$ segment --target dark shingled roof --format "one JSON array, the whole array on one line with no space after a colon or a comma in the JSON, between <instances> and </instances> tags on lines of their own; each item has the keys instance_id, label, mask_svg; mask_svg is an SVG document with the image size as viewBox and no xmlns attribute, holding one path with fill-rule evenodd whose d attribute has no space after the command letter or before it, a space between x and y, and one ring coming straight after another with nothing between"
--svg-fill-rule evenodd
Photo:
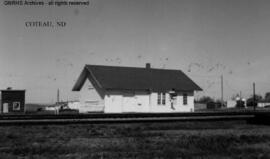
<instances>
[{"instance_id":1,"label":"dark shingled roof","mask_svg":"<svg viewBox=\"0 0 270 159\"><path fill-rule=\"evenodd\" d=\"M95 81L98 86L102 89L109 90L143 90L164 91L168 91L173 89L177 91L186 91L203 90L186 75L182 71L178 70L159 69L149 68L124 67L107 66L95 65L86 65L84 69L79 78L73 87L73 91L79 91L83 85L86 79L92 78L92 81Z\"/></svg>"}]
</instances>

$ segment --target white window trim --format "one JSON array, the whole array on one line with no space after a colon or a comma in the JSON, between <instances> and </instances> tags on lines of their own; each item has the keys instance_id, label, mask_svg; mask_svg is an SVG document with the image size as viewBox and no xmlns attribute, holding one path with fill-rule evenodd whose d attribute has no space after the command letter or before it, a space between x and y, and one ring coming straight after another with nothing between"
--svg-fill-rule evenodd
<instances>
[{"instance_id":1,"label":"white window trim","mask_svg":"<svg viewBox=\"0 0 270 159\"><path fill-rule=\"evenodd\" d=\"M183 105L188 105L188 94L187 93L183 93ZM186 98L186 103L185 100L185 96Z\"/></svg>"},{"instance_id":2,"label":"white window trim","mask_svg":"<svg viewBox=\"0 0 270 159\"><path fill-rule=\"evenodd\" d=\"M157 95L157 105L161 106L165 106L166 104L166 93L162 92L158 92Z\"/></svg>"},{"instance_id":3,"label":"white window trim","mask_svg":"<svg viewBox=\"0 0 270 159\"><path fill-rule=\"evenodd\" d=\"M15 102L13 102L13 110L17 110L15 111L21 110L21 103L17 101ZM18 104L19 105L18 109L15 108L15 104Z\"/></svg>"},{"instance_id":4,"label":"white window trim","mask_svg":"<svg viewBox=\"0 0 270 159\"><path fill-rule=\"evenodd\" d=\"M157 105L161 105L161 93L157 93Z\"/></svg>"},{"instance_id":5,"label":"white window trim","mask_svg":"<svg viewBox=\"0 0 270 159\"><path fill-rule=\"evenodd\" d=\"M161 100L162 103L160 104L165 105L166 105L166 93L162 93L161 96L162 102Z\"/></svg>"}]
</instances>

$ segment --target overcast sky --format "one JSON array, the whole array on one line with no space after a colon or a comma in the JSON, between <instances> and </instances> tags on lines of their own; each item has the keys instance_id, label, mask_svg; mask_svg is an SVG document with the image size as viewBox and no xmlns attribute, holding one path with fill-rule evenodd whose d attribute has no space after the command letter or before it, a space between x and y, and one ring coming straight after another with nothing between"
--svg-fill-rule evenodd
<instances>
[{"instance_id":1,"label":"overcast sky","mask_svg":"<svg viewBox=\"0 0 270 159\"><path fill-rule=\"evenodd\" d=\"M261 95L270 90L270 55L270 0L264 0L92 0L90 6L72 7L34 7L18 6L8 7L0 4L0 88L4 89L10 86L16 89L26 89L26 102L47 103L56 101L57 88L61 89L61 100L77 100L78 94L71 91L72 87L85 64L91 64L144 67L146 62L150 62L153 68L180 69L205 90L195 96L207 95L220 99L220 76L224 75L224 88L225 100L242 91L242 96L249 97L252 93L252 83L256 82L256 91ZM67 22L67 26L63 28L25 28L25 21L32 20L58 20Z\"/></svg>"}]
</instances>

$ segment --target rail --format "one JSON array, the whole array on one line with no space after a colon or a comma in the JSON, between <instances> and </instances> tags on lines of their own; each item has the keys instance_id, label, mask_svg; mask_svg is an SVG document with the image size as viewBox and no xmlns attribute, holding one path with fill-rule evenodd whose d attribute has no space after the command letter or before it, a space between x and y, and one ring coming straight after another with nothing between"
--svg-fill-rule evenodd
<instances>
[{"instance_id":1,"label":"rail","mask_svg":"<svg viewBox=\"0 0 270 159\"><path fill-rule=\"evenodd\" d=\"M108 114L104 113L82 114L69 114L57 115L47 114L49 115L44 114L40 115L34 114L4 114L0 115L0 125L17 124L59 124L82 123L114 123L137 122L162 122L185 121L192 121L197 120L195 121L228 120L245 120L253 118L256 116L270 116L270 111L249 111L239 112L236 111L232 112L203 112L181 113L120 113L122 114L116 113L112 113Z\"/></svg>"}]
</instances>

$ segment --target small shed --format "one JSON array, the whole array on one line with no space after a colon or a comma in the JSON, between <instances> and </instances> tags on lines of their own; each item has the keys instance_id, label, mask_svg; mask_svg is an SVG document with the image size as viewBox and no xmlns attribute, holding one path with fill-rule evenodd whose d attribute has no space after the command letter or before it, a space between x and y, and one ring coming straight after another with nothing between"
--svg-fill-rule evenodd
<instances>
[{"instance_id":1,"label":"small shed","mask_svg":"<svg viewBox=\"0 0 270 159\"><path fill-rule=\"evenodd\" d=\"M237 104L236 100L228 100L227 103L227 108L235 108Z\"/></svg>"},{"instance_id":2,"label":"small shed","mask_svg":"<svg viewBox=\"0 0 270 159\"><path fill-rule=\"evenodd\" d=\"M1 113L21 113L25 112L25 90L14 90L10 88L9 88L5 90L1 90L1 100L2 98L1 107Z\"/></svg>"}]
</instances>

